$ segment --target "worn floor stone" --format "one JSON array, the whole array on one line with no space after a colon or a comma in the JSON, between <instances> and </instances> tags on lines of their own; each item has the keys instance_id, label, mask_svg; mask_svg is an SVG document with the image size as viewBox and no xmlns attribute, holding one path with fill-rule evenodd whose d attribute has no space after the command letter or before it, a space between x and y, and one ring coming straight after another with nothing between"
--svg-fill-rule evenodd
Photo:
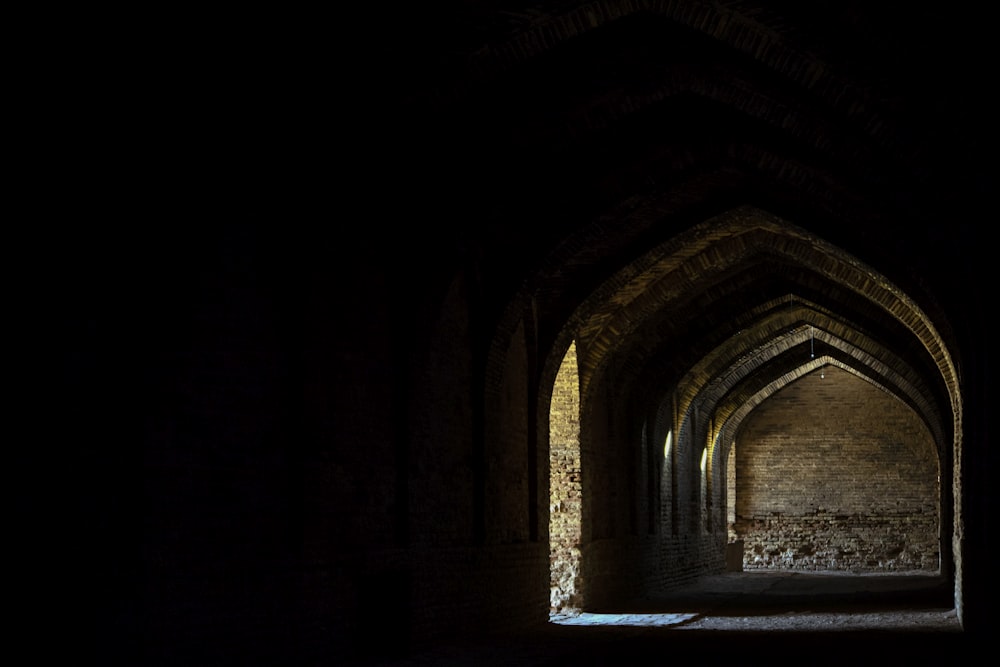
<instances>
[{"instance_id":1,"label":"worn floor stone","mask_svg":"<svg viewBox=\"0 0 1000 667\"><path fill-rule=\"evenodd\" d=\"M423 650L397 661L367 664L400 665L569 665L669 664L678 657L701 657L706 665L728 660L745 664L778 664L792 657L802 664L884 665L888 662L959 664L973 655L951 603L948 582L928 574L856 575L837 573L745 572L709 576L660 596L644 598L609 609L553 615L546 627L512 637L453 643Z\"/></svg>"}]
</instances>

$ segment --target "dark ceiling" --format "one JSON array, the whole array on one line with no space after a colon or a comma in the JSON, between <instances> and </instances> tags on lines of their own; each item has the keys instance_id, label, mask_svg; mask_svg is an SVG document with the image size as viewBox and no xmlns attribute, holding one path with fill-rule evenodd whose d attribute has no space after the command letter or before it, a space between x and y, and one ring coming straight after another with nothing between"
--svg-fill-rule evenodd
<instances>
[{"instance_id":1,"label":"dark ceiling","mask_svg":"<svg viewBox=\"0 0 1000 667\"><path fill-rule=\"evenodd\" d=\"M401 241L400 270L435 271L435 262L405 259L412 242L444 258L475 256L489 303L503 304L530 285L542 346L555 341L561 327L615 275L693 224L748 206L808 230L887 275L935 316L956 306L949 296L975 274L976 214L990 179L985 167L992 136L984 80L985 30L975 14L962 6L851 2L568 1L533 3L469 1L415 5L347 25L359 29L335 46L339 76L316 82L335 99L328 126L362 167L371 208L393 223ZM767 249L766 239L756 255L694 283L689 295L647 305L643 322L611 326L623 339L612 364L633 380L632 393L677 380L705 355L749 324L738 315L793 295L846 323L852 345L874 345L899 357L883 357L884 367L906 367L920 387L908 395L947 413L947 392L923 343L849 284L838 284L807 263ZM582 339L621 315L618 296L606 291L607 305L589 304L592 321L578 320ZM655 284L653 276L631 284L632 291Z\"/></svg>"},{"instance_id":2,"label":"dark ceiling","mask_svg":"<svg viewBox=\"0 0 1000 667\"><path fill-rule=\"evenodd\" d=\"M989 130L985 31L975 14L956 4L921 10L914 4L845 2L573 2L525 3L467 1L411 6L373 18L338 48L332 81L315 85L335 97L329 128L357 150L374 152L361 158L377 182L420 206L411 215L424 222L434 216L477 221L452 233L475 239L528 267L585 220L614 218L622 206L632 211L646 201L670 201L670 210L638 234L618 238L608 252L628 253L709 215L748 203L801 224L847 249L884 247L877 265L933 235L933 243L960 244L972 236L974 223L961 214L941 228L941 211L968 211L968 201L985 193ZM937 269L929 257L921 270ZM528 231L533 243L520 242Z\"/></svg>"},{"instance_id":3,"label":"dark ceiling","mask_svg":"<svg viewBox=\"0 0 1000 667\"><path fill-rule=\"evenodd\" d=\"M986 24L970 4L669 0L521 2L454 0L449 2L364 4L324 12L205 15L164 41L151 64L131 65L126 52L107 56L147 92L116 109L117 131L138 123L144 143L124 146L121 162L140 151L162 158L156 177L132 170L125 191L155 202L169 232L145 245L162 249L162 268L175 269L172 250L211 256L190 243L213 219L266 219L275 240L291 240L292 252L330 252L348 281L379 265L392 273L400 307L440 299L457 266L475 267L477 315L485 339L499 325L509 304L530 295L541 348L554 344L568 321L599 342L624 297L607 287L622 272L653 271L628 283L632 292L656 285L655 271L694 270L677 258L641 264L649 252L703 221L748 208L790 223L877 269L941 324L941 337L978 320L965 315L969 303L981 308L983 208L992 179L993 124ZM784 298L812 303L871 344L900 356L926 386L912 391L943 408L947 399L926 343L854 286L825 274L808 241L736 229L705 255L707 269L686 294L643 303L642 322L626 323L615 367L637 369L632 391L684 375L694 363ZM759 236L753 254L726 264L725 249ZM274 263L276 273L300 271L307 260ZM321 234L334 240L300 246Z\"/></svg>"}]
</instances>

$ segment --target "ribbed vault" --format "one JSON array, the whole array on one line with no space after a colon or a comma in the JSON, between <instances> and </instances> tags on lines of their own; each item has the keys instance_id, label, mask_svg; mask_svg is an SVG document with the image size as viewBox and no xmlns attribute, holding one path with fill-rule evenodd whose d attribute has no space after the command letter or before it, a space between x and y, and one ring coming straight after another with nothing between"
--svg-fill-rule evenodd
<instances>
[{"instance_id":1,"label":"ribbed vault","mask_svg":"<svg viewBox=\"0 0 1000 667\"><path fill-rule=\"evenodd\" d=\"M625 395L656 395L657 382L677 397L679 413L684 415L695 401L714 407L724 397L739 404L800 366L807 347L811 360L817 340L826 355L884 389L919 413L946 457L946 437L952 433L957 379L945 347L933 324L906 296L871 269L801 230L754 209L743 208L712 220L660 248L623 270L580 309L574 339L580 342L581 391L586 398L590 384L612 363L617 387L638 381L639 391L624 390ZM804 268L804 272L783 275L782 288L798 277L797 290L825 301L817 305L791 292L756 305L746 290L758 296L762 286L747 278L746 266L772 268L777 262ZM725 317L713 318L712 298L724 304ZM899 334L902 325L913 340L908 346ZM738 299L720 284L729 280Z\"/></svg>"},{"instance_id":2,"label":"ribbed vault","mask_svg":"<svg viewBox=\"0 0 1000 667\"><path fill-rule=\"evenodd\" d=\"M899 12L860 3L669 0L572 1L551 3L468 3L453 33L443 24L422 37L441 66L421 69L426 62L408 62L408 98L423 112L406 130L429 139L412 144L415 169L430 153L456 168L447 181L463 220L476 220L477 232L467 234L483 273L482 294L500 297L498 311L479 313L490 334L484 372L487 409L504 390L502 371L513 338L530 331L538 450L544 453L553 383L566 350L574 346L579 376L581 423L600 413L597 440L641 437L647 449L661 448L667 431L690 447L712 446L720 433L733 434L768 397L825 366L841 369L901 402L919 416L937 447L940 468L958 536L962 426L961 367L949 322L955 311L920 275L949 275L928 253L912 252L913 238L942 223L973 178L973 138L948 114L961 108L963 50L931 54L922 40L940 20L923 11ZM714 447L708 465L713 503L727 449ZM442 152L438 136L458 138ZM606 443L585 440L580 445L595 451Z\"/></svg>"},{"instance_id":3,"label":"ribbed vault","mask_svg":"<svg viewBox=\"0 0 1000 667\"><path fill-rule=\"evenodd\" d=\"M826 355L872 381L914 409L927 424L944 456L949 456L947 439L955 430L958 378L946 347L934 325L913 301L873 270L802 230L759 210L743 207L699 225L628 265L581 304L554 346L556 352L577 340L580 352L580 385L585 401L591 384L611 365L622 395L662 396L663 387L678 395L681 414L696 400L713 402L731 394L737 384L751 378L764 385L774 381L761 368L772 368L771 376L788 373L774 359L802 356L802 347L826 346ZM756 280L762 273L772 275L775 266L799 267L799 272L782 272L781 281L762 284ZM757 301L775 286L780 290L773 298ZM757 394L757 387L743 393Z\"/></svg>"},{"instance_id":4,"label":"ribbed vault","mask_svg":"<svg viewBox=\"0 0 1000 667\"><path fill-rule=\"evenodd\" d=\"M578 312L568 334L581 342L581 386L585 396L591 381L640 328L655 316L656 321L673 319L689 331L699 321L692 310L720 278L762 257L779 259L805 268L849 294L855 303L849 307L863 315L876 314L888 329L903 325L918 344L908 344L914 355L911 365L925 373L928 367L937 367L940 380L951 393L957 391L957 374L944 344L934 326L912 300L870 268L803 231L755 209L741 208L692 229L629 265L592 296ZM670 312L669 305L682 304L690 309ZM896 337L893 349L898 350L907 342ZM742 313L731 313L728 321L733 322ZM660 331L660 345L668 340ZM744 328L738 324L731 334Z\"/></svg>"},{"instance_id":5,"label":"ribbed vault","mask_svg":"<svg viewBox=\"0 0 1000 667\"><path fill-rule=\"evenodd\" d=\"M540 391L540 411L549 409L549 380L566 346L576 344L582 424L610 396L615 419L636 425L651 417L658 430L641 447L662 439L666 428L690 458L704 449L703 519L705 530L724 524L726 468L729 447L743 422L763 401L806 375L830 366L850 373L909 407L925 425L937 448L937 471L950 470L959 444L954 438L962 415L957 374L946 344L931 320L910 297L875 270L800 227L754 207L743 206L704 221L635 259L583 300L563 328L545 363ZM667 492L690 504L694 486L675 479ZM580 447L596 452L604 445L588 441L585 428ZM940 530L951 533L951 512L946 513ZM951 490L953 481L946 480L944 490Z\"/></svg>"},{"instance_id":6,"label":"ribbed vault","mask_svg":"<svg viewBox=\"0 0 1000 667\"><path fill-rule=\"evenodd\" d=\"M799 319L778 329L772 329L774 322L762 322L760 328L737 335L737 343L742 344L745 338L751 347L740 346L709 355L683 378L676 388L680 413L686 413L694 400L712 406L716 422L724 422L730 418L729 413L738 409L760 390L748 383L772 383L771 377L789 375L785 368L816 369L816 358L841 367L874 384L906 404L920 416L933 434L940 451L944 438L940 413L918 377L913 380L914 372L888 350L879 350L882 355L877 356L823 329L821 322L825 317L806 320ZM719 406L724 399L732 405L728 411ZM866 339L867 347L875 347L876 343ZM857 332L851 331L852 338L861 337ZM712 364L721 360L727 360L726 364ZM817 340L820 354L815 354ZM768 320L783 319L769 316ZM754 338L761 341L754 346Z\"/></svg>"},{"instance_id":7,"label":"ribbed vault","mask_svg":"<svg viewBox=\"0 0 1000 667\"><path fill-rule=\"evenodd\" d=\"M876 573L941 570L964 630L992 633L994 443L990 442L991 260L986 258L997 162L992 23L971 3L887 3L847 0L450 0L428 3L348 3L317 17L238 11L178 32L137 59L135 45L99 45L97 60L73 62L52 89L71 93L60 128L87 129L66 144L75 160L52 162L74 187L54 198L129 221L154 218L125 236L86 229L45 235L43 272L59 297L44 306L68 317L57 352L67 371L65 427L120 442L79 452L111 483L77 509L114 553L81 579L97 589L116 576L100 649L161 664L191 664L229 656L233 663L384 663L429 643L476 648L480 656L520 640L564 636L570 663L657 647L656 656L685 654L682 634L624 630L594 654L575 631L543 627L556 604L623 605L727 568L728 547L757 530L775 545L790 534L839 548L857 537L888 554L897 535L918 556L797 560L790 567ZM702 637L708 662L752 659L742 632L729 651L715 651L716 635ZM94 158L126 169L94 188L85 182ZM118 504L136 491L154 503ZM150 169L132 169L139 154L151 157ZM755 645L776 660L767 636ZM827 491L840 505L812 502Z\"/></svg>"}]
</instances>

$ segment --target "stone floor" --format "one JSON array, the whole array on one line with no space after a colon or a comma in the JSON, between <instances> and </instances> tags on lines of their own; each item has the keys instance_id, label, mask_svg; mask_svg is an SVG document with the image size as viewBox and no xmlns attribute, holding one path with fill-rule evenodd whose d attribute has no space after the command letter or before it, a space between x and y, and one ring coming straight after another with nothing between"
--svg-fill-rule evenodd
<instances>
[{"instance_id":1,"label":"stone floor","mask_svg":"<svg viewBox=\"0 0 1000 667\"><path fill-rule=\"evenodd\" d=\"M656 597L650 597L606 609L552 616L546 627L512 637L454 643L421 650L398 660L365 663L405 666L454 665L514 666L529 665L650 665L654 664L813 665L962 665L976 656L954 612L952 587L943 579L925 574L858 575L841 573L744 572L714 575Z\"/></svg>"}]
</instances>

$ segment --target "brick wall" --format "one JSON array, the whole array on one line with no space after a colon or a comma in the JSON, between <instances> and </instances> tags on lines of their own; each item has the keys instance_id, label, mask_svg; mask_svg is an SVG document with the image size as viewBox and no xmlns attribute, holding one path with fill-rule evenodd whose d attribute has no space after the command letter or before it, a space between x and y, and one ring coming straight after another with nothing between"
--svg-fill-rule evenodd
<instances>
[{"instance_id":1,"label":"brick wall","mask_svg":"<svg viewBox=\"0 0 1000 667\"><path fill-rule=\"evenodd\" d=\"M489 413L491 421L487 434L485 479L486 479L485 512L486 539L488 543L514 543L529 540L529 491L527 389L528 385L527 370L528 366L523 325L515 333L505 359L501 392Z\"/></svg>"},{"instance_id":2,"label":"brick wall","mask_svg":"<svg viewBox=\"0 0 1000 667\"><path fill-rule=\"evenodd\" d=\"M783 389L759 406L744 424L737 438L735 473L736 534L745 541L744 567L870 571L937 570L939 563L938 472L931 435L913 411L878 388L845 371L828 367L822 379L818 370Z\"/></svg>"},{"instance_id":3,"label":"brick wall","mask_svg":"<svg viewBox=\"0 0 1000 667\"><path fill-rule=\"evenodd\" d=\"M676 437L669 404L653 429L631 431L626 425L628 410L611 386L603 387L604 395L585 410L581 418L584 423L582 463L586 493L583 517L583 540L580 581L586 608L594 609L675 587L702 575L725 570L726 524L706 521L704 478L700 466L702 449L695 447L693 428L685 429ZM651 486L658 495L652 504L643 501ZM670 432L670 448L664 447Z\"/></svg>"},{"instance_id":4,"label":"brick wall","mask_svg":"<svg viewBox=\"0 0 1000 667\"><path fill-rule=\"evenodd\" d=\"M575 345L571 345L565 356L554 384L549 418L550 440L549 534L550 538L551 605L555 610L567 606L578 606L581 601L577 587L578 583L581 539L582 489L580 456L579 387Z\"/></svg>"},{"instance_id":5,"label":"brick wall","mask_svg":"<svg viewBox=\"0 0 1000 667\"><path fill-rule=\"evenodd\" d=\"M433 324L433 330L448 334L428 336L428 355L421 360L421 369L415 381L417 390L410 393L411 446L409 467L410 542L421 549L430 545L448 548L472 544L474 537L474 513L472 504L474 477L473 397L465 388L473 383L473 365L471 349L470 314L464 304L470 286L465 276L460 274L451 282L441 306L439 317Z\"/></svg>"}]
</instances>

